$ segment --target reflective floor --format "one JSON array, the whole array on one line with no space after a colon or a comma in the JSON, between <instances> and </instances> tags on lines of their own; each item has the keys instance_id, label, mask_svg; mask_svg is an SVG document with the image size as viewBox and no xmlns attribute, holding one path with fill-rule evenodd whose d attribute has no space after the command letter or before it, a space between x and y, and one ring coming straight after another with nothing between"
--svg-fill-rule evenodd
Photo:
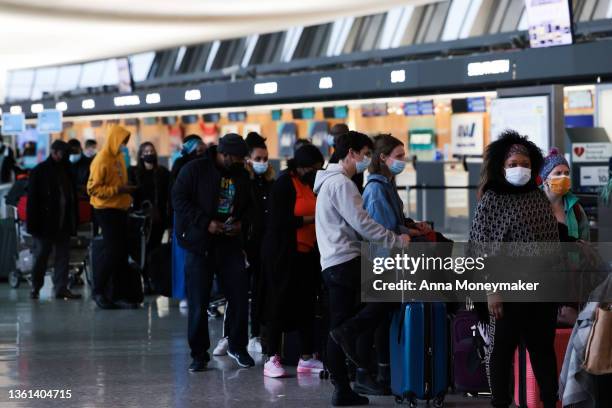
<instances>
[{"instance_id":1,"label":"reflective floor","mask_svg":"<svg viewBox=\"0 0 612 408\"><path fill-rule=\"evenodd\" d=\"M176 305L169 305L166 298L147 298L144 308L137 310L104 311L96 309L90 301L63 301L50 298L50 282L46 282L39 301L30 301L27 284L16 290L10 289L7 283L0 283L0 407L166 407L254 407L274 405L290 407L309 407L328 406L332 388L329 381L310 376L281 379L269 379L262 376L261 356L257 356L257 367L250 369L238 369L236 364L226 357L214 357L206 373L189 373L187 369L189 362L186 340L186 318ZM71 390L71 399L44 399L10 400L10 390ZM449 396L447 406L454 407L488 406L488 401ZM397 406L392 397L371 398L371 406ZM222 321L211 320L211 341L215 343L219 336Z\"/></svg>"}]
</instances>

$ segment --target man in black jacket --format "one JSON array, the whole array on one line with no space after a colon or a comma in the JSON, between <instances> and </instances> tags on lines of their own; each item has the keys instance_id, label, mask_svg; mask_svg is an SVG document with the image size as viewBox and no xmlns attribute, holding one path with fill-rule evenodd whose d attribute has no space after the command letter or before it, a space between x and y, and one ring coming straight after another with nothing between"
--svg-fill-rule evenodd
<instances>
[{"instance_id":1,"label":"man in black jacket","mask_svg":"<svg viewBox=\"0 0 612 408\"><path fill-rule=\"evenodd\" d=\"M77 195L82 198L87 198L87 182L89 178L92 159L84 156L80 141L76 139L72 139L68 141L69 149L69 158L71 171L77 191Z\"/></svg>"},{"instance_id":2,"label":"man in black jacket","mask_svg":"<svg viewBox=\"0 0 612 408\"><path fill-rule=\"evenodd\" d=\"M193 361L189 371L204 371L210 358L208 352L210 344L206 309L208 305L213 275L216 270L220 282L229 304L228 317L230 326L228 354L242 367L251 367L255 363L247 351L248 334L248 283L241 234L241 221L246 214L250 202L249 177L244 167L244 159L248 152L247 144L241 136L230 133L220 139L218 148L210 147L203 158L190 162L180 172L173 188L173 204L176 216L175 231L179 245L186 250L185 264L186 286L188 305L188 338Z\"/></svg>"},{"instance_id":3,"label":"man in black jacket","mask_svg":"<svg viewBox=\"0 0 612 408\"><path fill-rule=\"evenodd\" d=\"M51 146L51 153L48 159L36 166L30 174L28 188L27 215L27 230L34 238L34 265L32 273L32 284L31 299L38 299L40 290L44 283L44 278L51 250L55 248L55 259L53 281L56 299L79 299L82 295L74 294L67 288L69 273L69 250L70 236L76 232L77 218L76 194L69 167L68 156L69 148L68 144L57 139Z\"/></svg>"}]
</instances>

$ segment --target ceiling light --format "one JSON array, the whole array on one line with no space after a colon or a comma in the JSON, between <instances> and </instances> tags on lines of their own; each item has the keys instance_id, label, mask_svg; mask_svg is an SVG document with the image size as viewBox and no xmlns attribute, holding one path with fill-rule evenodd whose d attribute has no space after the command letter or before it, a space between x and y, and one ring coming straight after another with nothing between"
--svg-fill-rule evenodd
<instances>
[{"instance_id":1,"label":"ceiling light","mask_svg":"<svg viewBox=\"0 0 612 408\"><path fill-rule=\"evenodd\" d=\"M156 104L160 102L161 101L161 97L159 93L151 93L146 95L146 99L145 100L147 104Z\"/></svg>"},{"instance_id":2,"label":"ceiling light","mask_svg":"<svg viewBox=\"0 0 612 408\"><path fill-rule=\"evenodd\" d=\"M43 111L44 109L44 108L43 104L39 103L35 103L37 104L32 104L30 108L32 113L39 113Z\"/></svg>"},{"instance_id":3,"label":"ceiling light","mask_svg":"<svg viewBox=\"0 0 612 408\"><path fill-rule=\"evenodd\" d=\"M401 83L405 82L406 77L405 74L405 70L393 70L395 71L391 71L390 77L391 83Z\"/></svg>"},{"instance_id":4,"label":"ceiling light","mask_svg":"<svg viewBox=\"0 0 612 408\"><path fill-rule=\"evenodd\" d=\"M504 73L508 73L510 69L510 62L507 58L502 60L496 60L480 62L468 63L468 76L478 76L498 74Z\"/></svg>"},{"instance_id":5,"label":"ceiling light","mask_svg":"<svg viewBox=\"0 0 612 408\"><path fill-rule=\"evenodd\" d=\"M57 110L62 111L62 112L67 110L68 106L67 107L67 103L62 101L63 102L57 102L55 106Z\"/></svg>"},{"instance_id":6,"label":"ceiling light","mask_svg":"<svg viewBox=\"0 0 612 408\"><path fill-rule=\"evenodd\" d=\"M277 82L268 82L264 83L258 83L254 85L254 94L259 94L257 95L266 94L273 94L277 93L278 87L278 86Z\"/></svg>"},{"instance_id":7,"label":"ceiling light","mask_svg":"<svg viewBox=\"0 0 612 408\"><path fill-rule=\"evenodd\" d=\"M331 89L333 86L333 81L331 77L321 77L319 83L319 88L322 89Z\"/></svg>"},{"instance_id":8,"label":"ceiling light","mask_svg":"<svg viewBox=\"0 0 612 408\"><path fill-rule=\"evenodd\" d=\"M95 107L95 101L92 99L86 99L82 101L82 108L87 110L94 109Z\"/></svg>"},{"instance_id":9,"label":"ceiling light","mask_svg":"<svg viewBox=\"0 0 612 408\"><path fill-rule=\"evenodd\" d=\"M10 107L10 113L13 114L18 114L22 113L22 109L21 106L17 105L15 105Z\"/></svg>"},{"instance_id":10,"label":"ceiling light","mask_svg":"<svg viewBox=\"0 0 612 408\"><path fill-rule=\"evenodd\" d=\"M189 90L185 91L184 99L187 101L192 101L199 100L202 98L201 91L198 89L191 89L193 90Z\"/></svg>"},{"instance_id":11,"label":"ceiling light","mask_svg":"<svg viewBox=\"0 0 612 408\"><path fill-rule=\"evenodd\" d=\"M120 96L114 97L114 105L118 107L127 106L132 106L139 105L140 103L140 99L138 95L126 95L124 96Z\"/></svg>"}]
</instances>

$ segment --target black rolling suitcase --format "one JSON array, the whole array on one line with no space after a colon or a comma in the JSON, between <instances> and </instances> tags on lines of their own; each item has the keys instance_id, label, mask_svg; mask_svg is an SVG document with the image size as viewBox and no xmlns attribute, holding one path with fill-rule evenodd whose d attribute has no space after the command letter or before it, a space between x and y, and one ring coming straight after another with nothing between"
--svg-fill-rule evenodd
<instances>
[{"instance_id":1,"label":"black rolling suitcase","mask_svg":"<svg viewBox=\"0 0 612 408\"><path fill-rule=\"evenodd\" d=\"M100 284L99 271L104 258L104 245L102 236L95 236L90 242L85 272L87 282L93 293Z\"/></svg>"},{"instance_id":2,"label":"black rolling suitcase","mask_svg":"<svg viewBox=\"0 0 612 408\"><path fill-rule=\"evenodd\" d=\"M139 268L134 263L128 263L124 269L124 270L114 274L110 298L114 301L122 301L139 304L144 301L143 286Z\"/></svg>"},{"instance_id":3,"label":"black rolling suitcase","mask_svg":"<svg viewBox=\"0 0 612 408\"><path fill-rule=\"evenodd\" d=\"M107 287L105 293L106 298L113 301L123 300L132 303L142 303L144 299L142 281L138 267L132 263L128 263L123 271L118 271L113 275L113 279ZM105 255L104 244L102 236L95 236L90 243L88 261L86 272L87 281L93 292L100 286L100 269Z\"/></svg>"}]
</instances>

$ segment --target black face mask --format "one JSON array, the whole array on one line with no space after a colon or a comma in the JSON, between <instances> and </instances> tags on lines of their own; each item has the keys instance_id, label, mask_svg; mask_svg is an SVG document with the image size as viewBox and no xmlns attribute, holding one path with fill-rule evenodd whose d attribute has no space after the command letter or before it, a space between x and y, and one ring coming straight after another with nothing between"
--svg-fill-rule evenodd
<instances>
[{"instance_id":1,"label":"black face mask","mask_svg":"<svg viewBox=\"0 0 612 408\"><path fill-rule=\"evenodd\" d=\"M147 155L143 155L142 158L145 163L153 164L157 163L157 156L154 154L145 154Z\"/></svg>"},{"instance_id":2,"label":"black face mask","mask_svg":"<svg viewBox=\"0 0 612 408\"><path fill-rule=\"evenodd\" d=\"M316 171L313 170L306 173L302 176L300 178L301 182L305 184L311 186L309 187L314 188L314 186L316 175Z\"/></svg>"}]
</instances>

